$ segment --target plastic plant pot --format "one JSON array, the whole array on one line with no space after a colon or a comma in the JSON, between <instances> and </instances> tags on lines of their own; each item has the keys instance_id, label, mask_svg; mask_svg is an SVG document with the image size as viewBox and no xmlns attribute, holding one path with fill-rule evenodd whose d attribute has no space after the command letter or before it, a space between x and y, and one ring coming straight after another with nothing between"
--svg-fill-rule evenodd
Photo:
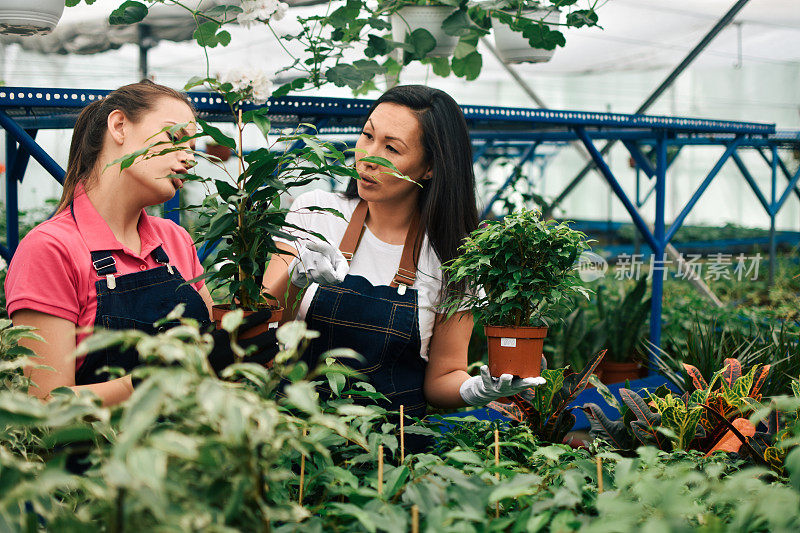
<instances>
[{"instance_id":1,"label":"plastic plant pot","mask_svg":"<svg viewBox=\"0 0 800 533\"><path fill-rule=\"evenodd\" d=\"M488 365L492 376L498 377L502 374L511 374L517 377L539 377L541 372L541 362L543 351L543 342L548 332L548 327L509 327L485 326L489 355Z\"/></svg>"},{"instance_id":2,"label":"plastic plant pot","mask_svg":"<svg viewBox=\"0 0 800 533\"><path fill-rule=\"evenodd\" d=\"M279 323L282 318L283 308L273 310L269 322L265 322L242 333L238 338L247 339L254 337L279 326ZM221 329L221 324L222 318L231 311L230 307L227 303L223 305L214 305L212 308L212 318L217 329ZM246 317L256 312L244 310L244 316Z\"/></svg>"},{"instance_id":3,"label":"plastic plant pot","mask_svg":"<svg viewBox=\"0 0 800 533\"><path fill-rule=\"evenodd\" d=\"M555 50L550 50L531 47L528 39L518 32L513 32L509 26L492 18L492 28L494 36L495 47L501 59L506 63L518 63L529 62L534 63L547 62L553 57ZM542 19L547 23L559 23L561 15L559 11L552 9L532 9L521 12L525 18L538 20Z\"/></svg>"},{"instance_id":4,"label":"plastic plant pot","mask_svg":"<svg viewBox=\"0 0 800 533\"><path fill-rule=\"evenodd\" d=\"M428 31L436 41L436 47L427 55L433 57L446 57L453 54L458 42L458 37L448 35L442 28L443 21L457 10L450 6L406 6L391 15L392 33L392 40L404 43L406 35L420 28Z\"/></svg>"},{"instance_id":5,"label":"plastic plant pot","mask_svg":"<svg viewBox=\"0 0 800 533\"><path fill-rule=\"evenodd\" d=\"M16 35L21 36L44 35L53 31L61 17L65 6L64 0L0 0L0 34Z\"/></svg>"}]
</instances>

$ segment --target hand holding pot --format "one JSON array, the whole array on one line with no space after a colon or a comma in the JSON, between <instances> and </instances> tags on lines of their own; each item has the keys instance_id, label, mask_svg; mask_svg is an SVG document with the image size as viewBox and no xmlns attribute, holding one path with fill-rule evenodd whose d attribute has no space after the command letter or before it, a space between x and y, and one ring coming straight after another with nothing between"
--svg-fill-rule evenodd
<instances>
[{"instance_id":1,"label":"hand holding pot","mask_svg":"<svg viewBox=\"0 0 800 533\"><path fill-rule=\"evenodd\" d=\"M288 266L292 284L304 289L312 283L325 284L337 284L343 281L349 269L347 261L339 250L328 243L314 241L300 247L298 255Z\"/></svg>"},{"instance_id":2,"label":"hand holding pot","mask_svg":"<svg viewBox=\"0 0 800 533\"><path fill-rule=\"evenodd\" d=\"M510 374L503 374L498 378L492 376L487 365L483 365L480 370L480 375L468 378L461 386L459 391L462 398L468 405L483 405L503 397L512 396L530 388L544 384L546 380L542 377L515 378Z\"/></svg>"},{"instance_id":3,"label":"hand holding pot","mask_svg":"<svg viewBox=\"0 0 800 533\"><path fill-rule=\"evenodd\" d=\"M242 348L254 352L244 358L242 362L253 363L265 365L275 357L279 349L276 337L276 329L268 329L262 333L242 339L241 336L250 330L269 321L272 315L271 310L260 310L244 318L239 328L237 342ZM238 361L231 345L231 337L229 332L223 329L216 329L211 334L214 341L214 345L207 358L214 372L219 376L223 370Z\"/></svg>"}]
</instances>

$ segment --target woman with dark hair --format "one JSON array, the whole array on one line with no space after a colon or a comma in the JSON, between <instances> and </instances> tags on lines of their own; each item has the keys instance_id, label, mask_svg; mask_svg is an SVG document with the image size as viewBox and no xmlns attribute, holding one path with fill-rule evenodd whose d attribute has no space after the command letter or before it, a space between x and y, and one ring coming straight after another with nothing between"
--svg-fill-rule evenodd
<instances>
[{"instance_id":1,"label":"woman with dark hair","mask_svg":"<svg viewBox=\"0 0 800 533\"><path fill-rule=\"evenodd\" d=\"M166 316L179 302L185 305L184 317L197 319L202 326L209 323L211 297L203 282L185 283L203 273L191 236L183 228L169 220L148 216L144 208L170 200L184 184L180 176L194 165L191 145L177 143L194 133L195 112L186 97L175 90L145 80L119 88L84 108L75 123L61 201L54 216L31 231L21 242L11 262L5 284L7 310L15 325L33 326L44 341L26 340L20 342L37 353L37 366L25 369L33 384L29 393L45 400L53 389L62 386L92 390L106 404L120 403L132 393L131 375L111 380L102 367L120 367L127 371L140 364L136 351L104 350L75 360L71 355L80 341L91 334L94 326L110 329L137 329L155 333L154 322ZM151 153L123 170L115 161L158 142L172 143L151 148ZM175 125L185 125L175 136L168 132ZM163 149L174 146L180 149L158 155Z\"/></svg>"},{"instance_id":2,"label":"woman with dark hair","mask_svg":"<svg viewBox=\"0 0 800 533\"><path fill-rule=\"evenodd\" d=\"M326 350L347 346L362 355L363 361L348 364L365 376L389 401L387 407L397 411L402 404L407 415L424 416L427 402L442 409L481 404L540 384L540 378L492 377L485 366L478 377L467 374L467 351L473 323L470 313L460 312L449 318L439 311L449 284L439 267L456 256L463 239L478 225L470 138L462 112L454 100L443 91L418 85L392 87L373 103L356 145L356 168L361 179L350 182L344 195L313 190L296 198L286 223L301 230L295 243L281 242L279 247L295 258L289 262L288 255L275 256L269 263L264 280L265 289L272 295L285 295L286 318L302 289L306 289L296 314L321 334L302 356L312 369ZM405 178L397 177L364 156L380 157L390 161ZM327 211L312 208L329 208L344 214L344 220Z\"/></svg>"}]
</instances>

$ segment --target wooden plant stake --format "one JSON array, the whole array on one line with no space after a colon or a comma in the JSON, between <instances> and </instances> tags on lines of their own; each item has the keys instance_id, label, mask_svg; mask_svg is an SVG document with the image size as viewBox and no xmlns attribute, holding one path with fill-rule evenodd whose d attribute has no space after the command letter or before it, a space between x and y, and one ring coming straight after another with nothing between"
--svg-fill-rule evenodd
<instances>
[{"instance_id":1,"label":"wooden plant stake","mask_svg":"<svg viewBox=\"0 0 800 533\"><path fill-rule=\"evenodd\" d=\"M384 452L383 449L383 445L379 445L378 450L378 492L379 496L382 496L383 486L383 467L384 469L383 456Z\"/></svg>"},{"instance_id":2,"label":"wooden plant stake","mask_svg":"<svg viewBox=\"0 0 800 533\"><path fill-rule=\"evenodd\" d=\"M414 504L411 509L411 533L419 533L419 510L418 505Z\"/></svg>"},{"instance_id":3,"label":"wooden plant stake","mask_svg":"<svg viewBox=\"0 0 800 533\"><path fill-rule=\"evenodd\" d=\"M494 430L495 466L497 468L499 468L499 430L496 426ZM499 519L499 500L496 504L496 510L495 517ZM498 482L500 478L499 471L495 475Z\"/></svg>"},{"instance_id":4,"label":"wooden plant stake","mask_svg":"<svg viewBox=\"0 0 800 533\"><path fill-rule=\"evenodd\" d=\"M603 482L602 459L599 455L596 458L597 471L598 485L598 493L600 494L604 492Z\"/></svg>"},{"instance_id":5,"label":"wooden plant stake","mask_svg":"<svg viewBox=\"0 0 800 533\"><path fill-rule=\"evenodd\" d=\"M401 404L400 407L400 463L402 464L404 461L404 405Z\"/></svg>"},{"instance_id":6,"label":"wooden plant stake","mask_svg":"<svg viewBox=\"0 0 800 533\"><path fill-rule=\"evenodd\" d=\"M305 464L305 455L301 454L300 475L300 481L298 502L302 507L303 492L304 486ZM303 428L302 434L305 438L307 434L307 428Z\"/></svg>"}]
</instances>

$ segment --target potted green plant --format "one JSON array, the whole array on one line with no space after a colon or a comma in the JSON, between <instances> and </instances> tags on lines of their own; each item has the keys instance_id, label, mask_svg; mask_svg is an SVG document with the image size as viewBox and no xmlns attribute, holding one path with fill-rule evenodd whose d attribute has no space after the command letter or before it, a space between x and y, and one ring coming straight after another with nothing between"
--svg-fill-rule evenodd
<instances>
[{"instance_id":1,"label":"potted green plant","mask_svg":"<svg viewBox=\"0 0 800 533\"><path fill-rule=\"evenodd\" d=\"M492 375L497 376L506 373L522 377L539 377L543 344L549 324L574 295L581 294L588 298L589 292L582 286L574 266L579 255L588 245L584 234L571 228L566 224L540 218L539 212L532 210L521 210L497 221L485 222L467 238L461 248L461 255L446 264L443 269L449 277L451 286L463 286L464 290L453 290L445 303L445 308L451 313L469 306L484 325L489 349L489 365Z\"/></svg>"},{"instance_id":2,"label":"potted green plant","mask_svg":"<svg viewBox=\"0 0 800 533\"><path fill-rule=\"evenodd\" d=\"M27 0L3 0L0 4L0 33L24 36L49 34L56 26L62 15L65 5L65 0L38 0L34 2Z\"/></svg>"},{"instance_id":3,"label":"potted green plant","mask_svg":"<svg viewBox=\"0 0 800 533\"><path fill-rule=\"evenodd\" d=\"M502 3L503 7L493 13L491 21L496 51L505 63L537 62L548 62L553 56L557 46L564 46L566 42L564 36L557 28L561 23L561 12L558 6L561 2L552 2L548 4L533 0L507 0Z\"/></svg>"},{"instance_id":4,"label":"potted green plant","mask_svg":"<svg viewBox=\"0 0 800 533\"><path fill-rule=\"evenodd\" d=\"M596 308L599 320L595 327L601 346L607 350L607 354L597 371L603 383L614 384L641 377L644 342L647 336L647 322L650 314L651 298L646 296L647 279L643 276L634 286L619 299L615 301L607 296L607 288L602 286L596 290Z\"/></svg>"},{"instance_id":5,"label":"potted green plant","mask_svg":"<svg viewBox=\"0 0 800 533\"><path fill-rule=\"evenodd\" d=\"M446 20L458 10L459 0L401 0L387 4L391 13L390 18L392 29L392 40L402 43L406 41L406 37L422 30L428 33L433 40L433 48L426 54L431 57L447 57L452 55L458 43L458 37L447 33L444 26Z\"/></svg>"},{"instance_id":6,"label":"potted green plant","mask_svg":"<svg viewBox=\"0 0 800 533\"><path fill-rule=\"evenodd\" d=\"M293 188L306 185L321 177L329 178L333 176L358 177L354 167L345 165L345 153L330 142L325 142L310 133L303 133L307 128L301 124L295 132L285 135L270 135L267 100L272 93L272 84L256 73L240 73L236 72L222 81L212 77L191 79L185 90L203 87L220 94L229 107L236 130L236 139L197 117L198 132L191 134L189 124L179 124L166 128L172 141L155 143L146 150L131 154L118 161L123 169L139 159L152 157L176 150L184 150L192 139L206 137L233 153L238 162L238 172L232 173L219 157L206 152L191 150L195 157L204 159L220 170L224 177L212 177L196 174L177 174L168 177L202 184L207 191L200 204L185 207L197 214L196 231L199 245L216 247L215 264L201 276L190 281L206 280L214 292L227 302L213 306L212 318L219 326L224 315L234 309L240 308L247 314L266 308L273 311L269 323L248 332L252 337L268 327L277 327L282 312L276 298L262 291L261 276L271 254L280 253L273 239L278 236L291 240L297 239L284 231L288 209L281 207L280 196ZM253 123L262 133L267 142L265 146L244 154L242 147L243 129Z\"/></svg>"}]
</instances>

